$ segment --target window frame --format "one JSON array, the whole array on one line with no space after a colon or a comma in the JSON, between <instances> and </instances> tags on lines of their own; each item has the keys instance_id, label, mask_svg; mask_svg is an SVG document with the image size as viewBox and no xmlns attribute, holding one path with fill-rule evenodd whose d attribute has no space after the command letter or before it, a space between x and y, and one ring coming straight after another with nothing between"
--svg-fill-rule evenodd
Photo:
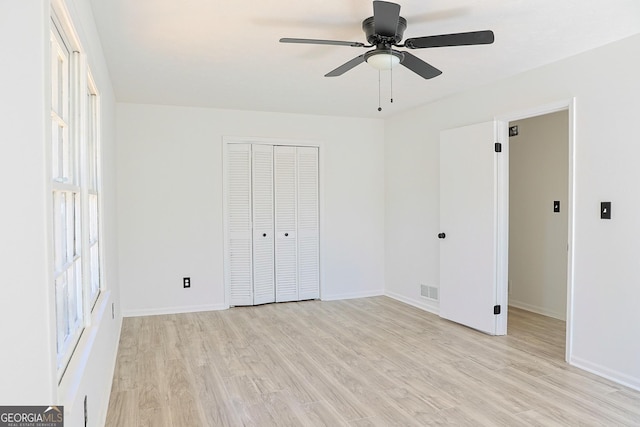
<instances>
[{"instance_id":1,"label":"window frame","mask_svg":"<svg viewBox=\"0 0 640 427\"><path fill-rule=\"evenodd\" d=\"M85 329L91 325L92 314L105 287L102 248L101 156L100 133L100 94L87 62L87 57L80 44L64 5L61 1L52 0L50 19L50 53L51 115L48 170L52 198L51 223L51 283L54 288L52 305L55 318L54 336L57 375L60 384Z\"/></svg>"},{"instance_id":2,"label":"window frame","mask_svg":"<svg viewBox=\"0 0 640 427\"><path fill-rule=\"evenodd\" d=\"M86 162L85 167L85 210L87 214L86 221L87 268L86 289L88 293L87 305L87 312L92 312L103 289L104 280L103 275L102 238L102 230L101 175L100 115L100 95L89 67L87 65L84 104L84 135L86 139L84 146L86 153L84 157ZM96 246L96 259L98 272L94 272L93 255L91 251ZM93 284L94 274L97 281L97 286L94 294L94 288ZM95 209L95 221L91 217ZM95 199L95 206L92 206L92 199ZM94 234L96 239L91 239Z\"/></svg>"}]
</instances>

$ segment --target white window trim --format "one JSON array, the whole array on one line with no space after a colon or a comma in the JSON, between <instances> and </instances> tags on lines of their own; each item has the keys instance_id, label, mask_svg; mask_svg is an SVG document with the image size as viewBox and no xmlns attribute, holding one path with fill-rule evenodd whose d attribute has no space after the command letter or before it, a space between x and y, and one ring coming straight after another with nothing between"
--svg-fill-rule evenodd
<instances>
[{"instance_id":1,"label":"white window trim","mask_svg":"<svg viewBox=\"0 0 640 427\"><path fill-rule=\"evenodd\" d=\"M68 111L54 111L53 99L51 105L51 132L55 131L55 123L63 124L71 153L69 160L71 170L66 178L54 178L59 173L53 170L55 156L61 156L49 148L48 174L52 196L62 193L79 195L80 202L79 227L80 236L79 253L73 255L72 261L67 259L63 266L54 261L60 257L55 254L62 249L54 245L64 245L56 241L54 222L54 210L60 207L53 201L50 214L52 263L50 282L54 288L52 306L54 314L65 304L60 304L55 289L57 279L68 272L79 259L81 280L77 285L81 289L78 295L72 296L68 301L78 301L80 311L78 327L60 346L61 351L57 351L58 345L54 346L57 374L59 385L71 362L85 330L90 326L101 296L105 294L102 205L101 183L100 94L87 63L87 58L80 43L63 0L51 0L51 27L52 47L53 41L69 52L64 52L69 62L69 75L65 84L68 92L62 105L68 105ZM97 235L95 240L90 241L89 203L89 194L97 196ZM98 257L99 287L92 296L91 265L91 247L98 246ZM95 143L95 167L91 169L89 156L92 150L87 144ZM57 313L53 319L56 326L51 329L56 335L53 341L58 343L59 324ZM95 108L89 109L88 100L89 95L95 96ZM95 189L89 174L95 170ZM54 67L54 56L56 52L52 49L50 63ZM93 114L94 118L90 123L87 114ZM73 242L73 239L67 238L65 243ZM95 127L90 136L90 125ZM70 224L71 229L75 229L76 225ZM51 79L57 75L52 71ZM60 296L64 302L65 295Z\"/></svg>"},{"instance_id":2,"label":"white window trim","mask_svg":"<svg viewBox=\"0 0 640 427\"><path fill-rule=\"evenodd\" d=\"M54 263L51 284L54 288L54 310L56 314L56 365L58 369L58 378L60 379L70 359L83 331L85 314L83 310L75 311L74 316L78 315L79 319L61 323L61 316L66 316L68 311L63 315L61 311L69 306L77 307L78 298L82 298L82 291L79 296L75 290L78 280L82 281L82 276L77 280L77 274L82 275L82 240L78 252L69 253L69 245L75 241L76 223L75 198L78 197L82 200L79 171L77 166L76 131L73 118L75 113L73 103L75 81L72 72L77 66L78 58L57 15L52 12L51 21L51 40L66 59L65 76L62 80L62 96L61 105L51 106L52 132L54 122L63 126L63 137L58 143L56 152L50 149L51 157L49 164L53 165L50 174L53 203L53 210L51 217L54 232L52 234L53 243L52 247ZM62 238L56 232L56 210L61 207L56 201L60 197L66 197L64 223L57 224L57 228L68 235ZM67 291L61 295L57 289L58 280L64 280ZM69 335L60 336L60 332L68 327L72 328ZM52 51L50 65L54 67L53 55L58 53ZM71 212L74 223L69 223ZM72 297L67 299L68 293L72 293ZM60 149L61 142L65 148ZM66 165L63 160L67 156ZM76 270L78 263L80 271Z\"/></svg>"},{"instance_id":3,"label":"white window trim","mask_svg":"<svg viewBox=\"0 0 640 427\"><path fill-rule=\"evenodd\" d=\"M85 278L85 293L91 297L85 299L85 313L91 313L95 307L101 293L104 289L104 268L102 240L103 232L102 222L101 161L100 128L100 95L90 69L86 65L86 80L84 86L87 90L82 98L84 105L82 111L89 112L86 104L88 100L86 95L95 96L95 110L90 111L95 115L91 123L95 126L93 138L94 152L90 150L90 141L83 145L84 150L89 152L84 154L86 164L84 169L85 183L83 187L84 195L84 202L83 206L85 215L83 219L86 229L86 234L87 256L85 260L87 268L85 271L91 272L91 257L90 253L93 246L98 245L98 274L99 286L95 295L92 295L91 274L87 274ZM89 194L97 197L97 238L92 242L90 230L91 222L89 217L90 213ZM83 135L87 135L89 124L88 117L83 117ZM91 316L87 316L85 325L90 327ZM95 188L92 188L93 180L91 172L95 172ZM93 161L88 157L92 154L96 155ZM94 171L92 171L91 164L95 160Z\"/></svg>"}]
</instances>

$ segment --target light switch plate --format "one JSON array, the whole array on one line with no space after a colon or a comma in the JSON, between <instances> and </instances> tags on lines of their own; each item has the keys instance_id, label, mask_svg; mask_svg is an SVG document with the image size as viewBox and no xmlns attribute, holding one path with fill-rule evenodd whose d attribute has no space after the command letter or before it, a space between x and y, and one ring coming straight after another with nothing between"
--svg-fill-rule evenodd
<instances>
[{"instance_id":1,"label":"light switch plate","mask_svg":"<svg viewBox=\"0 0 640 427\"><path fill-rule=\"evenodd\" d=\"M600 215L601 219L611 219L611 202L601 202Z\"/></svg>"}]
</instances>

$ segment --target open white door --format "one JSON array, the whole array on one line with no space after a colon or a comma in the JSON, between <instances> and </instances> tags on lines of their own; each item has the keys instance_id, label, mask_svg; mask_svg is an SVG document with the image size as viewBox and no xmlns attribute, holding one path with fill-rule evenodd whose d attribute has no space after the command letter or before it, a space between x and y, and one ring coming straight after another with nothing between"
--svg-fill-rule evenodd
<instances>
[{"instance_id":1,"label":"open white door","mask_svg":"<svg viewBox=\"0 0 640 427\"><path fill-rule=\"evenodd\" d=\"M496 152L497 124L493 121L440 132L440 151L440 278L440 316L489 334L498 335L506 333L506 294L501 281L506 280L506 264L500 258L508 248L503 247L505 219L500 214L504 209L503 190L506 176L501 177L505 168L502 152ZM501 314L493 314L499 310Z\"/></svg>"}]
</instances>

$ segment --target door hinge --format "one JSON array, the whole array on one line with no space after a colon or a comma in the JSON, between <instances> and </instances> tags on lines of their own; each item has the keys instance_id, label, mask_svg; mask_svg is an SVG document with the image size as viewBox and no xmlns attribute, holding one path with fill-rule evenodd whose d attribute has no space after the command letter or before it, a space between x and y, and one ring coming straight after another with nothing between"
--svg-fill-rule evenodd
<instances>
[{"instance_id":1,"label":"door hinge","mask_svg":"<svg viewBox=\"0 0 640 427\"><path fill-rule=\"evenodd\" d=\"M501 306L499 305L495 305L494 308L494 315L498 315L501 314Z\"/></svg>"},{"instance_id":2,"label":"door hinge","mask_svg":"<svg viewBox=\"0 0 640 427\"><path fill-rule=\"evenodd\" d=\"M498 142L496 142L495 145L495 152L502 152L502 144Z\"/></svg>"}]
</instances>

